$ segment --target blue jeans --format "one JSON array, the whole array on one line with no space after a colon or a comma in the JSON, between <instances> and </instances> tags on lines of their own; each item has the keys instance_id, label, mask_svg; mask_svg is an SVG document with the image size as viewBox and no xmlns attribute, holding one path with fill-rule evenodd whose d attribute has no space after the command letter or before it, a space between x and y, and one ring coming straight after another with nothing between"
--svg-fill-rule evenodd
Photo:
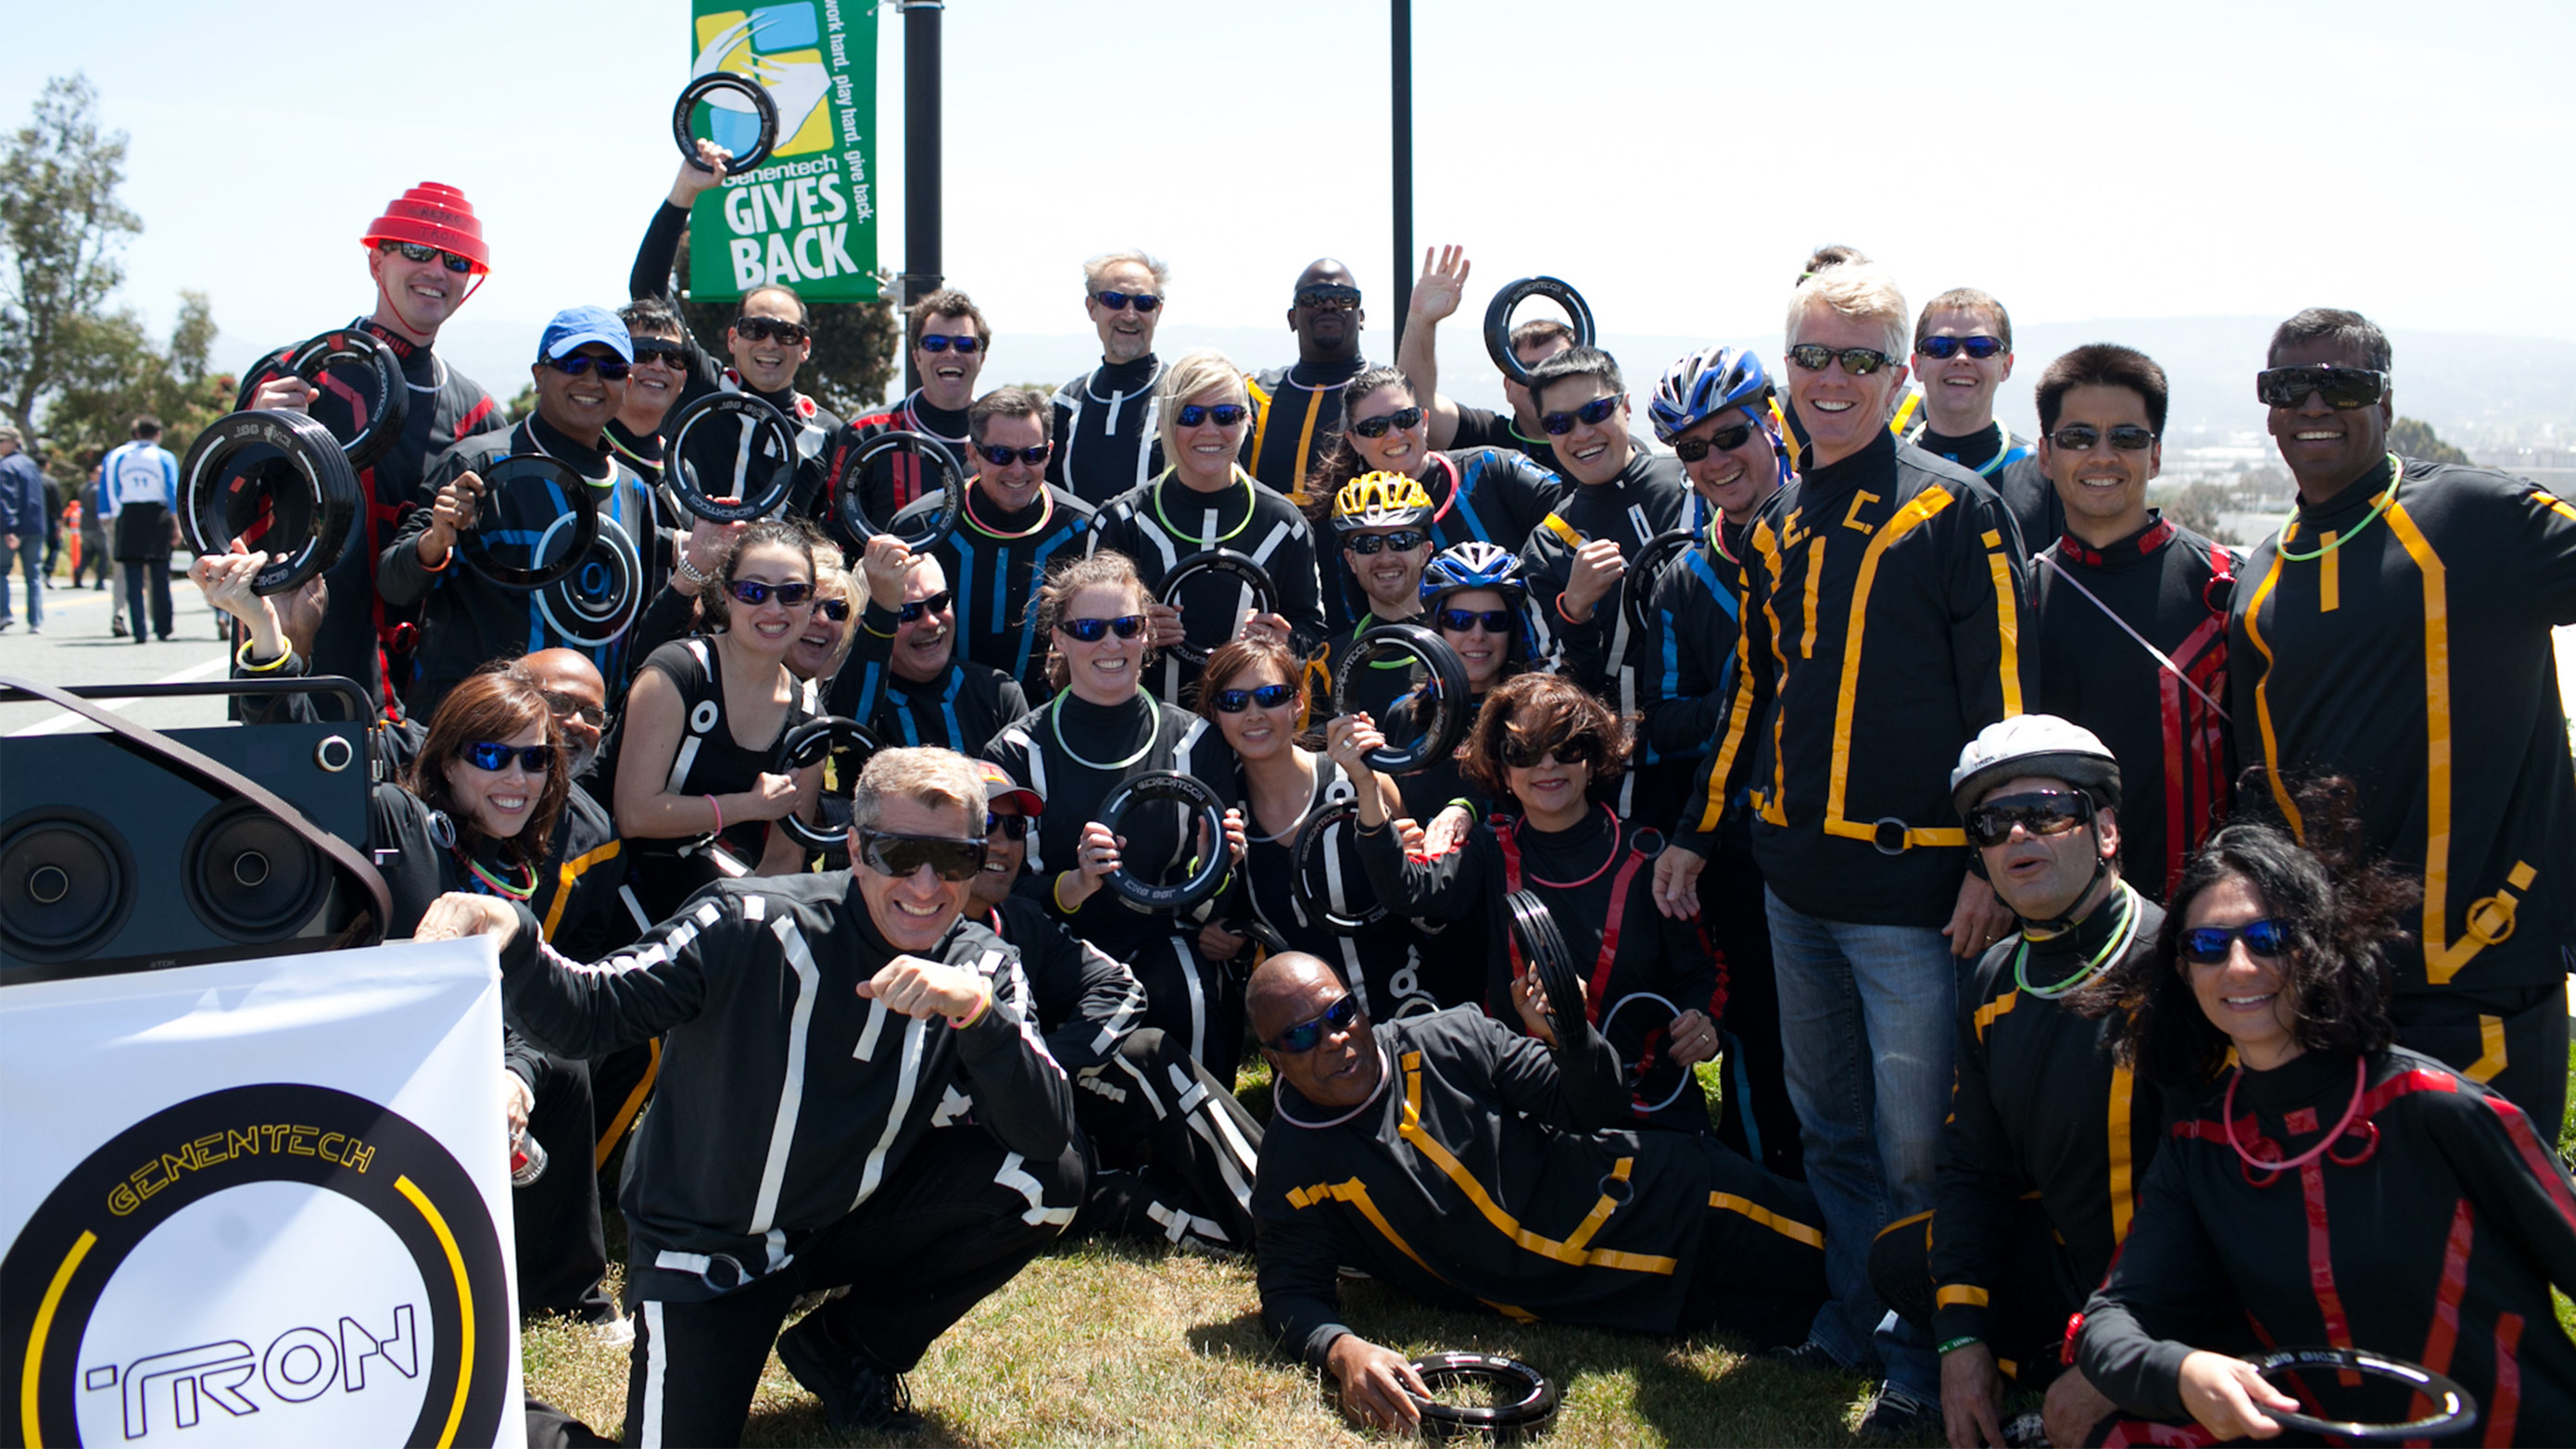
<instances>
[{"instance_id":1,"label":"blue jeans","mask_svg":"<svg viewBox=\"0 0 2576 1449\"><path fill-rule=\"evenodd\" d=\"M46 543L41 534L21 535L21 545L14 552L0 542L0 620L12 619L10 575L14 566L24 574L28 606L28 621L30 628L40 628L44 618L43 582L44 574L42 563Z\"/></svg>"},{"instance_id":2,"label":"blue jeans","mask_svg":"<svg viewBox=\"0 0 2576 1449\"><path fill-rule=\"evenodd\" d=\"M1952 1090L1954 1021L1960 967L1938 929L1851 924L1803 915L1766 890L1778 994L1787 1091L1800 1121L1806 1176L1825 1218L1828 1302L1819 1312L1810 1336L1847 1365L1865 1367L1876 1353L1889 1379L1937 1403L1940 1365L1927 1336L1889 1315L1868 1284L1867 1263L1874 1238L1890 1222L1931 1209L1940 1137Z\"/></svg>"}]
</instances>

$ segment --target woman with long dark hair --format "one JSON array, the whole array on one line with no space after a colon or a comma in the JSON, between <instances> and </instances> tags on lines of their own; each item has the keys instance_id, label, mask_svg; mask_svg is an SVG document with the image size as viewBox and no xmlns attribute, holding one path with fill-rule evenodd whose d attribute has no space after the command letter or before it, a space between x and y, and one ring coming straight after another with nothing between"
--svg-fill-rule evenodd
<instances>
[{"instance_id":1,"label":"woman with long dark hair","mask_svg":"<svg viewBox=\"0 0 2576 1449\"><path fill-rule=\"evenodd\" d=\"M2266 823L2229 825L2187 867L2168 908L2158 955L2111 983L2134 1007L2122 1048L2125 1063L2186 1095L2145 1183L2136 1219L2110 1278L2087 1306L2079 1346L2082 1371L2122 1410L2155 1420L2191 1420L2217 1439L2277 1434L2271 1411L2332 1409L2331 1418L2411 1419L2425 1403L2404 1391L2325 1370L2270 1383L2237 1353L2259 1345L2355 1347L2419 1363L2456 1381L2478 1401L2481 1422L2443 1443L2561 1443L2576 1418L2576 1348L2557 1327L2550 1286L2576 1290L2576 1185L2527 1117L2503 1097L2432 1059L2393 1044L2386 951L2415 888L2386 867L2346 868L2336 811L2306 810L2310 838L2334 843L2332 862Z\"/></svg>"},{"instance_id":2,"label":"woman with long dark hair","mask_svg":"<svg viewBox=\"0 0 2576 1449\"><path fill-rule=\"evenodd\" d=\"M1526 968L1513 943L1505 897L1528 889L1545 904L1586 986L1586 1013L1633 1072L1637 1112L1643 1124L1707 1131L1706 1104L1690 1068L1716 1054L1719 976L1694 930L1657 913L1651 898L1653 858L1664 844L1656 832L1631 827L1609 805L1625 769L1630 741L1616 719L1591 693L1557 675L1525 674L1506 681L1486 700L1469 738L1462 769L1470 784L1513 808L1477 824L1459 849L1420 860L1409 854L1393 830L1365 755L1385 742L1365 712L1337 718L1327 734L1332 758L1357 786L1361 858L1379 897L1399 912L1436 921L1481 920L1488 940L1485 993L1488 1013L1507 1022L1517 1019L1511 992Z\"/></svg>"}]
</instances>

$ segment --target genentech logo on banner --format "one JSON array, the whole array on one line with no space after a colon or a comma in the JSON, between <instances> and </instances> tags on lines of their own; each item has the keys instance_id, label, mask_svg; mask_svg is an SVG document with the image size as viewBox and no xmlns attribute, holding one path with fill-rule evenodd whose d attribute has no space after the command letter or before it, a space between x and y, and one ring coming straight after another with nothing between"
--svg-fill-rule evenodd
<instances>
[{"instance_id":1,"label":"genentech logo on banner","mask_svg":"<svg viewBox=\"0 0 2576 1449\"><path fill-rule=\"evenodd\" d=\"M8 1388L2 1444L229 1446L308 1444L514 1445L523 1442L502 1105L498 974L487 942L398 946L0 988L0 1367Z\"/></svg>"},{"instance_id":2,"label":"genentech logo on banner","mask_svg":"<svg viewBox=\"0 0 2576 1449\"><path fill-rule=\"evenodd\" d=\"M762 285L787 284L808 302L872 300L879 294L872 272L877 259L872 163L875 145L876 9L860 0L795 0L749 8L735 0L693 0L691 77L722 71L749 76L766 88L778 111L777 145L765 163L701 196L692 209L689 289L693 300L732 299ZM759 120L745 97L719 90L702 105L695 133L741 155L753 148Z\"/></svg>"}]
</instances>

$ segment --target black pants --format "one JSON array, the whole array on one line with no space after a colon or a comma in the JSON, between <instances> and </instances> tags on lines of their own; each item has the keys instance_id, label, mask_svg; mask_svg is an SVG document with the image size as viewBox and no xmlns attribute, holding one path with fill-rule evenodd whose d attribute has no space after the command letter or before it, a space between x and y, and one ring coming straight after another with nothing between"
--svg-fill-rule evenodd
<instances>
[{"instance_id":1,"label":"black pants","mask_svg":"<svg viewBox=\"0 0 2576 1449\"><path fill-rule=\"evenodd\" d=\"M599 1188L605 1198L614 1200L617 1185L604 1176L616 1147L630 1135L658 1079L662 1039L655 1038L590 1061L589 1066L593 1097L593 1140L589 1152L592 1169L603 1176Z\"/></svg>"},{"instance_id":2,"label":"black pants","mask_svg":"<svg viewBox=\"0 0 2576 1449\"><path fill-rule=\"evenodd\" d=\"M512 1189L515 1265L521 1314L566 1313L595 1323L611 1319L615 1312L602 1287L606 1258L598 1183L592 1164L593 1087L587 1062L544 1056L527 1133L549 1154L546 1170L534 1183Z\"/></svg>"},{"instance_id":3,"label":"black pants","mask_svg":"<svg viewBox=\"0 0 2576 1449\"><path fill-rule=\"evenodd\" d=\"M2398 994L2391 1003L2399 1044L2435 1058L2502 1094L2530 1117L2544 1144L2555 1144L2564 1118L2570 1023L2565 982L2555 981L2542 985L2481 990L2446 990Z\"/></svg>"},{"instance_id":4,"label":"black pants","mask_svg":"<svg viewBox=\"0 0 2576 1449\"><path fill-rule=\"evenodd\" d=\"M1702 930L1725 982L1726 998L1722 1022L1723 1084L1717 1133L1721 1141L1774 1174L1804 1180L1800 1126L1786 1089L1777 991L1762 875L1746 850L1721 848L1701 873L1698 882Z\"/></svg>"},{"instance_id":5,"label":"black pants","mask_svg":"<svg viewBox=\"0 0 2576 1449\"><path fill-rule=\"evenodd\" d=\"M1148 995L1143 1024L1159 1029L1181 1044L1219 1080L1231 1087L1242 1060L1245 1028L1245 1002L1242 973L1251 965L1248 945L1235 961L1211 962L1195 948L1195 925L1146 938L1129 954L1114 947L1103 947L1124 958ZM1103 900L1089 907L1096 910L1126 909L1115 901Z\"/></svg>"},{"instance_id":6,"label":"black pants","mask_svg":"<svg viewBox=\"0 0 2576 1449\"><path fill-rule=\"evenodd\" d=\"M1113 1059L1076 1078L1076 1115L1097 1169L1078 1232L1105 1232L1247 1253L1254 1243L1251 1191L1264 1130L1236 1100L1227 1084L1188 1056L1179 1039L1150 1026L1129 1034Z\"/></svg>"},{"instance_id":7,"label":"black pants","mask_svg":"<svg viewBox=\"0 0 2576 1449\"><path fill-rule=\"evenodd\" d=\"M1822 1215L1805 1184L1771 1174L1713 1139L1697 1138L1710 1165L1710 1189L1701 1250L1680 1327L1686 1333L1712 1328L1744 1335L1758 1348L1800 1343L1827 1296Z\"/></svg>"},{"instance_id":8,"label":"black pants","mask_svg":"<svg viewBox=\"0 0 2576 1449\"><path fill-rule=\"evenodd\" d=\"M173 628L173 609L167 555L159 559L123 563L124 583L132 631L139 641L144 635L146 598L148 593L153 631L158 638L168 640Z\"/></svg>"},{"instance_id":9,"label":"black pants","mask_svg":"<svg viewBox=\"0 0 2576 1449\"><path fill-rule=\"evenodd\" d=\"M928 1132L866 1203L803 1243L787 1267L716 1297L674 1302L655 1295L672 1275L639 1270L624 1444L630 1445L730 1445L740 1443L754 1389L788 1308L802 1291L848 1285L852 1291L816 1310L829 1334L882 1373L908 1372L939 1335L1006 1282L1063 1230L1081 1196L1085 1175L1077 1149L1049 1163L1028 1162L975 1126L957 1126Z\"/></svg>"},{"instance_id":10,"label":"black pants","mask_svg":"<svg viewBox=\"0 0 2576 1449\"><path fill-rule=\"evenodd\" d=\"M2061 1371L2063 1341L2070 1316L2080 1308L2091 1286L2076 1283L2047 1216L2036 1200L2017 1201L2005 1261L1996 1266L1988 1344L2003 1372L2025 1388L2043 1387ZM1889 1309L1927 1335L1932 1333L1937 1291L1929 1261L1933 1215L1925 1212L1890 1224L1872 1243L1868 1265L1873 1291Z\"/></svg>"}]
</instances>

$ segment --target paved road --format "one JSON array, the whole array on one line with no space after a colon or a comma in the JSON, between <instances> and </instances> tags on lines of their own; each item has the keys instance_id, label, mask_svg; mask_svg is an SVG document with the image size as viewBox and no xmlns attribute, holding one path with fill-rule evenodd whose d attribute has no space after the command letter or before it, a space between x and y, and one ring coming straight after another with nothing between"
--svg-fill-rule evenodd
<instances>
[{"instance_id":1,"label":"paved road","mask_svg":"<svg viewBox=\"0 0 2576 1449\"><path fill-rule=\"evenodd\" d=\"M183 579L173 579L174 628L170 641L140 644L110 635L110 595L93 589L50 589L45 596L47 615L42 634L29 635L23 592L13 586L14 627L0 637L0 673L60 685L82 685L204 680L222 677L227 667L223 648L215 639L213 617L196 589ZM220 697L140 702L123 711L142 725L158 727L224 723L226 706ZM46 702L0 703L0 735L91 727Z\"/></svg>"}]
</instances>

